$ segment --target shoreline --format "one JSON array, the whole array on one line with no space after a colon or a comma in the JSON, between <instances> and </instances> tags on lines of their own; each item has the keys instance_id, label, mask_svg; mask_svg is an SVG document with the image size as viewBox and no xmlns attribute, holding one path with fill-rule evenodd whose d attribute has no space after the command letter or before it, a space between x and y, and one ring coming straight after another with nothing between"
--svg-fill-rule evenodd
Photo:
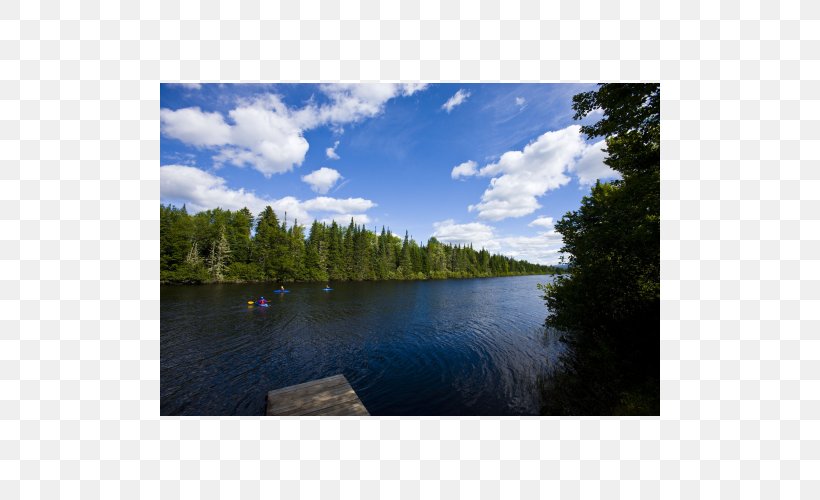
<instances>
[{"instance_id":1,"label":"shoreline","mask_svg":"<svg viewBox=\"0 0 820 500\"><path fill-rule=\"evenodd\" d=\"M382 279L345 280L295 281L259 280L231 280L200 282L160 281L160 285L179 286L229 284L257 284L276 283L283 284L306 283L327 283L328 281L338 283L352 283L375 282L400 281L404 282L417 281L440 281L470 279L502 278L509 277L534 276L550 276L561 275L565 273L523 273L519 274L511 274L484 276L473 276L437 278L430 277L420 278L410 278L404 279L400 278Z\"/></svg>"}]
</instances>

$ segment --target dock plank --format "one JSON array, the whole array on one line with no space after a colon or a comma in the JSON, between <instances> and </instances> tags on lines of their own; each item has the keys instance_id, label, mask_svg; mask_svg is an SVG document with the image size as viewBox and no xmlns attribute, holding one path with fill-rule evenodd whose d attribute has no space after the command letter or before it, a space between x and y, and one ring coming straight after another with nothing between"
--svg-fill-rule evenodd
<instances>
[{"instance_id":1,"label":"dock plank","mask_svg":"<svg viewBox=\"0 0 820 500\"><path fill-rule=\"evenodd\" d=\"M359 416L369 416L368 412L345 377L341 374L317 380L269 391L267 395L267 407L266 414L270 416L297 415L331 415L342 416L346 415Z\"/></svg>"},{"instance_id":2,"label":"dock plank","mask_svg":"<svg viewBox=\"0 0 820 500\"><path fill-rule=\"evenodd\" d=\"M294 392L299 392L307 388L320 387L329 387L334 385L345 384L349 385L346 379L343 375L334 375L334 376L290 386L270 391L269 391L268 395L278 396Z\"/></svg>"},{"instance_id":3,"label":"dock plank","mask_svg":"<svg viewBox=\"0 0 820 500\"><path fill-rule=\"evenodd\" d=\"M342 383L337 383L332 385L324 383L322 384L304 386L297 390L291 390L283 392L278 392L272 391L268 393L269 401L283 402L290 401L295 401L320 395L324 393L334 393L346 390L351 390L351 386L342 380Z\"/></svg>"},{"instance_id":4,"label":"dock plank","mask_svg":"<svg viewBox=\"0 0 820 500\"><path fill-rule=\"evenodd\" d=\"M270 412L281 414L301 414L322 409L322 408L342 402L353 401L358 401L358 398L353 390L342 386L334 391L322 392L314 395L285 400L285 401L274 399L269 401L269 406Z\"/></svg>"}]
</instances>

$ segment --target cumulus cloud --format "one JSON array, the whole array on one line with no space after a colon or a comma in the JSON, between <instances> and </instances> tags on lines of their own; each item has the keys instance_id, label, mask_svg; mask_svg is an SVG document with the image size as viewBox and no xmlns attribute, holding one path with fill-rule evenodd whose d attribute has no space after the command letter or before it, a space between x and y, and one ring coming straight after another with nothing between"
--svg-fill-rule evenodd
<instances>
[{"instance_id":1,"label":"cumulus cloud","mask_svg":"<svg viewBox=\"0 0 820 500\"><path fill-rule=\"evenodd\" d=\"M553 231L545 231L532 236L500 236L492 226L477 222L458 224L452 219L433 223L434 232L432 236L445 243L464 245L472 245L475 250L483 248L491 252L540 264L554 264L559 262L559 252L562 245L561 236Z\"/></svg>"},{"instance_id":2,"label":"cumulus cloud","mask_svg":"<svg viewBox=\"0 0 820 500\"><path fill-rule=\"evenodd\" d=\"M488 225L476 222L463 224L458 224L452 219L448 219L443 221L433 223L434 231L431 235L444 243L459 244L463 245L472 243L481 246L486 245L488 241L492 240L494 236L494 228Z\"/></svg>"},{"instance_id":3,"label":"cumulus cloud","mask_svg":"<svg viewBox=\"0 0 820 500\"><path fill-rule=\"evenodd\" d=\"M169 165L160 167L160 177L161 199L165 202L184 203L191 213L219 207L224 209L237 210L247 206L256 215L269 205L282 217L286 211L289 220L298 219L304 223L334 214L333 219L344 216L349 223L351 212L363 222L369 220L364 212L377 205L371 201L361 198L338 199L327 197L319 197L303 201L291 196L287 196L279 199L261 197L250 191L228 187L225 179L195 167L180 165Z\"/></svg>"},{"instance_id":4,"label":"cumulus cloud","mask_svg":"<svg viewBox=\"0 0 820 500\"><path fill-rule=\"evenodd\" d=\"M460 89L440 107L445 110L448 114L456 107L460 105L467 100L467 98L471 96L470 92L463 89Z\"/></svg>"},{"instance_id":5,"label":"cumulus cloud","mask_svg":"<svg viewBox=\"0 0 820 500\"><path fill-rule=\"evenodd\" d=\"M339 214L325 217L319 220L319 222L330 224L335 220L337 224L345 226L349 224L352 218L356 225L368 224L372 221L367 214Z\"/></svg>"},{"instance_id":6,"label":"cumulus cloud","mask_svg":"<svg viewBox=\"0 0 820 500\"><path fill-rule=\"evenodd\" d=\"M528 226L535 227L552 228L554 225L553 217L543 216L537 218L528 224Z\"/></svg>"},{"instance_id":7,"label":"cumulus cloud","mask_svg":"<svg viewBox=\"0 0 820 500\"><path fill-rule=\"evenodd\" d=\"M335 141L333 147L330 147L326 148L326 155L328 159L337 160L341 158L338 155L335 150L338 146L339 145L339 141Z\"/></svg>"},{"instance_id":8,"label":"cumulus cloud","mask_svg":"<svg viewBox=\"0 0 820 500\"><path fill-rule=\"evenodd\" d=\"M300 110L295 115L298 121L308 128L312 128L329 123L337 125L361 121L366 118L373 117L381 113L386 102L400 93L399 87L393 84L325 84L320 86L320 90L329 98L330 103L319 105L312 103Z\"/></svg>"},{"instance_id":9,"label":"cumulus cloud","mask_svg":"<svg viewBox=\"0 0 820 500\"><path fill-rule=\"evenodd\" d=\"M476 211L480 219L496 221L512 217L520 217L533 213L541 207L537 199L549 191L557 189L570 182L573 173L582 185L594 183L596 179L608 179L618 175L603 164L604 153L600 151L602 142L587 146L580 133L580 126L572 125L560 130L546 132L527 145L520 151L507 151L496 162L488 164L478 170L477 175L492 178L479 203L467 206L469 211Z\"/></svg>"},{"instance_id":10,"label":"cumulus cloud","mask_svg":"<svg viewBox=\"0 0 820 500\"><path fill-rule=\"evenodd\" d=\"M227 113L233 124L227 123L223 115L217 112L205 112L197 107L174 110L162 109L160 114L162 134L194 146L219 148L213 158L216 167L229 164L241 167L248 165L269 177L273 174L287 172L301 165L309 148L303 132L322 126L328 126L337 129L345 124L354 123L381 114L386 102L395 97L411 95L425 88L425 84L325 84L318 87L328 100L321 105L313 101L301 108L289 108L278 95L269 94L250 100L245 100ZM335 144L333 151L327 150L328 158L335 154Z\"/></svg>"},{"instance_id":11,"label":"cumulus cloud","mask_svg":"<svg viewBox=\"0 0 820 500\"><path fill-rule=\"evenodd\" d=\"M160 167L160 180L161 196L162 200L184 202L191 213L219 207L224 209L235 210L247 207L255 214L261 212L266 205L270 205L277 213L281 214L287 211L289 216L307 220L309 215L296 198L289 196L279 199L266 199L242 188L238 189L230 189L224 179L195 167L176 165L169 165Z\"/></svg>"},{"instance_id":12,"label":"cumulus cloud","mask_svg":"<svg viewBox=\"0 0 820 500\"><path fill-rule=\"evenodd\" d=\"M269 178L271 174L286 172L301 164L309 147L308 143L302 135L303 131L293 122L289 110L277 96L268 96L267 98L232 110L228 113L235 123L232 129L232 143L246 152L252 152L249 158L240 157L239 161L231 161L238 166L249 164Z\"/></svg>"},{"instance_id":13,"label":"cumulus cloud","mask_svg":"<svg viewBox=\"0 0 820 500\"><path fill-rule=\"evenodd\" d=\"M342 199L327 197L317 197L303 202L304 209L314 211L331 212L341 214L363 212L377 205L370 200L359 198L350 198Z\"/></svg>"},{"instance_id":14,"label":"cumulus cloud","mask_svg":"<svg viewBox=\"0 0 820 500\"><path fill-rule=\"evenodd\" d=\"M340 173L334 169L323 167L307 175L301 177L302 180L310 185L312 190L321 194L326 194L342 177Z\"/></svg>"},{"instance_id":15,"label":"cumulus cloud","mask_svg":"<svg viewBox=\"0 0 820 500\"><path fill-rule=\"evenodd\" d=\"M284 104L276 96L269 96L266 100L243 105L228 112L235 125L228 125L221 114L216 112L203 112L197 107L185 108L177 110L162 109L160 115L163 134L194 146L216 147L223 146L212 159L217 167L227 163L239 166L250 165L268 178L273 174L289 171L293 166L301 164L308 149L308 144L302 135L302 130L294 125Z\"/></svg>"},{"instance_id":16,"label":"cumulus cloud","mask_svg":"<svg viewBox=\"0 0 820 500\"><path fill-rule=\"evenodd\" d=\"M221 114L215 112L211 113L202 111L197 107L190 107L177 110L162 109L160 115L163 133L170 137L194 146L216 146L229 143L231 135L231 127L225 123Z\"/></svg>"},{"instance_id":17,"label":"cumulus cloud","mask_svg":"<svg viewBox=\"0 0 820 500\"><path fill-rule=\"evenodd\" d=\"M526 260L533 263L542 264L557 264L560 260L560 249L562 246L562 240L559 234L548 232L546 233L540 233L535 236L517 236L498 238L492 242L492 246L486 248L487 250L520 260Z\"/></svg>"},{"instance_id":18,"label":"cumulus cloud","mask_svg":"<svg viewBox=\"0 0 820 500\"><path fill-rule=\"evenodd\" d=\"M451 172L451 177L454 179L458 179L459 177L463 177L472 176L477 174L477 164L475 161L469 160L458 165L453 168Z\"/></svg>"},{"instance_id":19,"label":"cumulus cloud","mask_svg":"<svg viewBox=\"0 0 820 500\"><path fill-rule=\"evenodd\" d=\"M620 178L620 174L612 169L603 162L607 154L604 150L606 143L604 139L587 147L576 162L571 166L570 171L576 174L581 185L589 185L594 184L598 180L606 180Z\"/></svg>"},{"instance_id":20,"label":"cumulus cloud","mask_svg":"<svg viewBox=\"0 0 820 500\"><path fill-rule=\"evenodd\" d=\"M188 89L197 90L201 89L201 84L199 83L178 83L177 85L181 86Z\"/></svg>"},{"instance_id":21,"label":"cumulus cloud","mask_svg":"<svg viewBox=\"0 0 820 500\"><path fill-rule=\"evenodd\" d=\"M482 196L480 203L468 206L468 210L478 212L479 218L490 220L500 220L510 217L520 217L531 213L542 207L536 199L548 191L559 188L571 180L564 172L582 151L585 145L579 133L580 127L575 124L564 129L543 134L520 151L509 151L504 153L497 162L488 164L479 171L479 175L493 177L488 188Z\"/></svg>"},{"instance_id":22,"label":"cumulus cloud","mask_svg":"<svg viewBox=\"0 0 820 500\"><path fill-rule=\"evenodd\" d=\"M526 99L522 97L516 97L515 99L515 103L518 107L523 108L526 102Z\"/></svg>"}]
</instances>

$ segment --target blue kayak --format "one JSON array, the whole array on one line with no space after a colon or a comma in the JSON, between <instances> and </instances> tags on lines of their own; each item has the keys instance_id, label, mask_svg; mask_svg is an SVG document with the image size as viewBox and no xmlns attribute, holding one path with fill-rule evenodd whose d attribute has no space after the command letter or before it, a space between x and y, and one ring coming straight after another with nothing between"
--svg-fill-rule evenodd
<instances>
[{"instance_id":1,"label":"blue kayak","mask_svg":"<svg viewBox=\"0 0 820 500\"><path fill-rule=\"evenodd\" d=\"M263 303L265 304L257 304L261 307L269 307L269 304L267 303Z\"/></svg>"},{"instance_id":2,"label":"blue kayak","mask_svg":"<svg viewBox=\"0 0 820 500\"><path fill-rule=\"evenodd\" d=\"M326 291L331 291L334 289L330 288L324 288L321 290Z\"/></svg>"},{"instance_id":3,"label":"blue kayak","mask_svg":"<svg viewBox=\"0 0 820 500\"><path fill-rule=\"evenodd\" d=\"M290 293L290 290L275 290L274 293Z\"/></svg>"}]
</instances>

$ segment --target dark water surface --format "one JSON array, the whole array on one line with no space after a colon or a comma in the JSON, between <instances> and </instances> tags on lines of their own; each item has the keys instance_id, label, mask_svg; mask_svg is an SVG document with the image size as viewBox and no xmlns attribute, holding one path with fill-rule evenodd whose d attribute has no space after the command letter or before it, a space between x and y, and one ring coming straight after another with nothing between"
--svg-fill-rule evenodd
<instances>
[{"instance_id":1,"label":"dark water surface","mask_svg":"<svg viewBox=\"0 0 820 500\"><path fill-rule=\"evenodd\" d=\"M161 414L166 415L263 415L266 391L343 373L372 415L535 415L539 409L535 378L554 362L561 349L555 333L546 334L543 324L547 311L535 284L551 281L549 275L440 281L332 283L333 292L322 291L324 283L290 284L291 294L273 294L274 284L161 286ZM269 308L247 306L247 301L262 294L272 302Z\"/></svg>"}]
</instances>

